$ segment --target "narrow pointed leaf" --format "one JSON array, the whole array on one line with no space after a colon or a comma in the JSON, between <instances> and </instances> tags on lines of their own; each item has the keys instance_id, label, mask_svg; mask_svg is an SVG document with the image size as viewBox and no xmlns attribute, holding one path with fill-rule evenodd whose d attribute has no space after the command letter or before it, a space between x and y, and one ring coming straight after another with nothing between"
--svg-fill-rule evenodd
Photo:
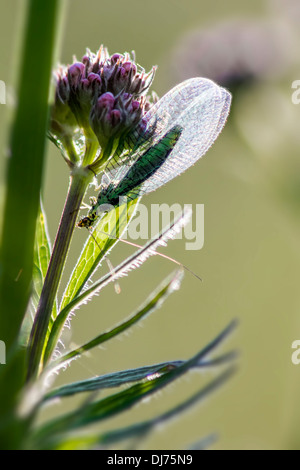
<instances>
[{"instance_id":1,"label":"narrow pointed leaf","mask_svg":"<svg viewBox=\"0 0 300 470\"><path fill-rule=\"evenodd\" d=\"M117 336L160 307L170 294L179 289L183 274L183 270L178 270L170 276L168 276L148 298L140 308L127 320L107 332L100 334L92 340L61 357L52 363L51 367L57 368L56 367L65 363L101 344Z\"/></svg>"},{"instance_id":2,"label":"narrow pointed leaf","mask_svg":"<svg viewBox=\"0 0 300 470\"><path fill-rule=\"evenodd\" d=\"M234 320L227 328L203 349L193 357L175 369L170 371L163 375L151 379L146 382L136 384L125 390L93 403L88 404L79 412L72 412L47 424L36 432L42 439L52 435L53 433L70 431L102 420L127 410L131 408L146 397L157 392L177 379L193 368L206 356L218 346L221 342L225 340L235 327L236 323Z\"/></svg>"},{"instance_id":3,"label":"narrow pointed leaf","mask_svg":"<svg viewBox=\"0 0 300 470\"><path fill-rule=\"evenodd\" d=\"M104 257L118 241L116 238L120 238L126 229L135 212L138 201L134 200L111 211L103 217L93 231L93 236L97 239L98 246L92 237L87 233L87 240L70 278L64 294L60 309L62 310L79 294L86 283L100 264ZM108 236L113 230L113 237Z\"/></svg>"},{"instance_id":4,"label":"narrow pointed leaf","mask_svg":"<svg viewBox=\"0 0 300 470\"><path fill-rule=\"evenodd\" d=\"M115 268L113 273L108 273L95 283L73 299L69 303L59 314L53 325L50 337L48 341L47 347L45 355L47 360L50 358L55 348L60 336L61 332L68 317L72 311L90 299L94 295L107 285L117 279L126 275L132 270L138 267L151 256L156 255L156 250L158 246L165 245L167 240L174 237L178 232L182 226L186 224L190 218L191 212L189 208L187 208L184 213L179 216L166 228L161 231L155 238L151 240L143 247L138 250L118 266Z\"/></svg>"},{"instance_id":5,"label":"narrow pointed leaf","mask_svg":"<svg viewBox=\"0 0 300 470\"><path fill-rule=\"evenodd\" d=\"M203 400L210 396L215 391L219 389L227 380L231 378L236 369L233 366L221 374L215 379L188 399L165 413L151 420L121 429L104 433L99 439L97 443L104 445L110 445L122 440L132 437L145 438L148 433L156 427L165 423L166 423L172 419L176 418L182 413L186 411L198 402Z\"/></svg>"},{"instance_id":6,"label":"narrow pointed leaf","mask_svg":"<svg viewBox=\"0 0 300 470\"><path fill-rule=\"evenodd\" d=\"M202 388L191 397L168 411L152 419L123 428L110 431L101 434L77 435L70 435L67 431L67 435L61 434L51 435L42 437L37 445L47 449L72 450L94 448L97 446L108 446L127 439L134 438L141 439L146 437L149 433L162 424L166 424L171 420L177 418L183 413L199 402L208 398L211 394L219 389L232 376L235 371L235 367L230 367L207 385ZM206 446L212 441L203 440Z\"/></svg>"},{"instance_id":7,"label":"narrow pointed leaf","mask_svg":"<svg viewBox=\"0 0 300 470\"><path fill-rule=\"evenodd\" d=\"M30 304L23 322L19 340L22 345L26 346L29 338L33 322L33 318L37 308L39 301L43 285L46 275L51 255L51 244L47 226L46 216L41 200L40 203L40 208L36 223L36 230L34 248L33 272L32 277L33 281L32 286L31 302ZM49 338L52 325L57 315L57 301L56 299L53 309L47 332L46 341Z\"/></svg>"},{"instance_id":8,"label":"narrow pointed leaf","mask_svg":"<svg viewBox=\"0 0 300 470\"><path fill-rule=\"evenodd\" d=\"M84 392L98 391L102 389L119 387L125 384L142 380L150 376L157 376L162 375L182 365L185 362L182 360L175 361L170 361L134 369L125 370L100 376L82 381L72 383L58 388L52 391L45 396L43 401L47 401L52 399L65 397ZM222 365L237 358L237 354L233 351L213 359L200 361L194 368L210 368Z\"/></svg>"},{"instance_id":9,"label":"narrow pointed leaf","mask_svg":"<svg viewBox=\"0 0 300 470\"><path fill-rule=\"evenodd\" d=\"M39 300L43 285L46 275L51 255L51 244L47 226L46 215L42 203L40 203L40 209L37 220L36 231L35 243L34 250L34 262L33 285L34 293L37 300ZM57 304L56 302L53 309L51 321L49 327L49 332L51 326L57 315Z\"/></svg>"},{"instance_id":10,"label":"narrow pointed leaf","mask_svg":"<svg viewBox=\"0 0 300 470\"><path fill-rule=\"evenodd\" d=\"M100 390L107 388L115 388L131 382L136 382L145 378L150 375L160 375L172 369L177 367L183 363L183 361L170 361L153 365L141 367L136 369L132 369L120 371L89 379L82 381L72 383L58 388L50 392L45 396L44 401L46 401L55 398L59 398L73 395L77 393Z\"/></svg>"}]
</instances>

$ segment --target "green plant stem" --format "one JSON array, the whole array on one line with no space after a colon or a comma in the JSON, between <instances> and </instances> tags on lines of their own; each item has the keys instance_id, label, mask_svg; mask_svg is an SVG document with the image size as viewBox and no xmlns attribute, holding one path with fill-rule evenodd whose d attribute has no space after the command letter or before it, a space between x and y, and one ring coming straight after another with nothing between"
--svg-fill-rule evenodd
<instances>
[{"instance_id":1,"label":"green plant stem","mask_svg":"<svg viewBox=\"0 0 300 470\"><path fill-rule=\"evenodd\" d=\"M40 365L44 348L44 344L51 315L56 295L67 256L79 209L84 195L88 185L92 180L93 174L90 170L82 168L76 168L71 177L69 189L64 209L55 241L53 250L35 318L31 333L29 346L28 379L35 377L39 374Z\"/></svg>"},{"instance_id":2,"label":"green plant stem","mask_svg":"<svg viewBox=\"0 0 300 470\"><path fill-rule=\"evenodd\" d=\"M30 297L32 276L34 238L39 202L44 160L45 140L48 116L48 100L52 62L55 46L55 39L59 10L59 1L47 2L41 2L37 0L29 0L28 9L18 88L18 104L14 118L9 146L10 158L7 158L7 186L4 209L0 259L0 295L1 299L0 320L0 334L1 340L5 341L8 356L15 345Z\"/></svg>"},{"instance_id":3,"label":"green plant stem","mask_svg":"<svg viewBox=\"0 0 300 470\"><path fill-rule=\"evenodd\" d=\"M80 160L79 155L77 155L73 140L73 139L68 136L65 136L64 140L63 138L63 145L67 152L69 158L73 164L78 164L78 163Z\"/></svg>"},{"instance_id":4,"label":"green plant stem","mask_svg":"<svg viewBox=\"0 0 300 470\"><path fill-rule=\"evenodd\" d=\"M99 147L99 145L96 137L94 133L91 131L86 130L85 132L86 150L84 158L81 165L85 166L90 165L93 161L96 153Z\"/></svg>"},{"instance_id":5,"label":"green plant stem","mask_svg":"<svg viewBox=\"0 0 300 470\"><path fill-rule=\"evenodd\" d=\"M26 14L24 36L22 40L22 52L18 69L17 104L13 118L7 159L6 192L3 216L0 257L0 338L6 343L7 363L0 366L0 449L20 449L28 430L30 417L22 419L16 410L20 391L24 383L26 362L25 351L17 347L17 340L31 294L34 242L37 216L39 208L40 190L44 165L45 139L48 117L48 101L51 71L57 37L59 17L61 10L61 2L54 0L50 2L42 2L38 0L27 0L26 5ZM16 17L20 11L15 11Z\"/></svg>"}]
</instances>

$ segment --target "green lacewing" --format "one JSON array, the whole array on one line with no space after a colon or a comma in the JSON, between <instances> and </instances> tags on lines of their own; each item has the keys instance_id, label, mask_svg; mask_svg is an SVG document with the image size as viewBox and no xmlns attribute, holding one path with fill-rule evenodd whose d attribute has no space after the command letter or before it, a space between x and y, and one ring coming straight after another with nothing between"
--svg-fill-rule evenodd
<instances>
[{"instance_id":1,"label":"green lacewing","mask_svg":"<svg viewBox=\"0 0 300 470\"><path fill-rule=\"evenodd\" d=\"M176 86L153 105L144 118L147 128L143 136L133 133L131 137L133 149L124 164L116 155L109 161L101 182L101 190L94 202L87 216L79 220L78 227L92 227L101 214L119 205L125 195L131 199L150 193L182 173L196 162L212 145L220 133L226 121L230 108L231 96L229 92L208 79L202 78L192 78Z\"/></svg>"}]
</instances>

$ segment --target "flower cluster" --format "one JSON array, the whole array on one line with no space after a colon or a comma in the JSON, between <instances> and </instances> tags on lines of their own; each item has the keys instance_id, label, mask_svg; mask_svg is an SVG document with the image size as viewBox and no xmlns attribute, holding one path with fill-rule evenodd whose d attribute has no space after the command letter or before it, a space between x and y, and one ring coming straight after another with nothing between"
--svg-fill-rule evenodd
<instances>
[{"instance_id":1,"label":"flower cluster","mask_svg":"<svg viewBox=\"0 0 300 470\"><path fill-rule=\"evenodd\" d=\"M295 57L293 32L289 26L279 21L251 19L242 19L227 20L217 23L208 29L197 29L188 33L180 39L179 43L174 49L167 64L169 73L179 80L184 80L191 76L201 76L209 78L221 85L227 87L233 92L241 85L246 85L254 81L274 79L281 76L293 63Z\"/></svg>"},{"instance_id":2,"label":"flower cluster","mask_svg":"<svg viewBox=\"0 0 300 470\"><path fill-rule=\"evenodd\" d=\"M88 50L80 62L75 59L72 65L65 67L61 66L55 73L56 85L55 101L52 109L51 120L51 132L61 140L66 135L72 136L76 128L80 127L85 135L90 135L91 131L94 132L102 149L106 147L112 139L116 139L125 134L138 125L151 105L147 93L154 77L155 67L148 73L134 62L128 53L109 56L108 51L101 46L97 55Z\"/></svg>"}]
</instances>

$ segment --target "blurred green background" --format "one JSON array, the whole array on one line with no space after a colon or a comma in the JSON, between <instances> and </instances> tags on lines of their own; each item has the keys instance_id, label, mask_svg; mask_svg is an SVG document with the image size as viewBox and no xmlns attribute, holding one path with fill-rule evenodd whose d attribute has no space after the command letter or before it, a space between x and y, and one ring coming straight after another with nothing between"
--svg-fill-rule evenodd
<instances>
[{"instance_id":1,"label":"blurred green background","mask_svg":"<svg viewBox=\"0 0 300 470\"><path fill-rule=\"evenodd\" d=\"M219 139L205 157L186 173L142 201L149 207L153 203L205 204L205 244L201 251L185 251L184 241L174 240L162 251L178 259L202 277L202 284L187 273L180 291L171 296L161 309L119 341L115 340L76 362L56 379L56 384L166 360L189 358L213 338L233 318L239 318L239 327L227 347L239 349L240 355L238 372L231 381L203 404L158 431L140 445L145 449L181 449L210 433L218 433L215 449L272 449L300 447L300 409L297 398L300 391L300 368L291 363L292 342L300 338L299 242L300 188L300 105L292 104L292 82L300 77L300 44L297 28L300 12L297 2L279 0L244 2L237 1L161 0L133 0L108 2L95 0L65 2L64 23L58 60L70 64L74 53L80 59L88 46L94 52L102 42L111 53L135 50L137 61L148 71L152 65L159 65L152 89L161 96L177 83L192 76L208 74L209 70L227 68L236 57L232 75L236 78L238 70L243 78L252 78L251 82L233 86L233 108L229 121ZM126 317L174 267L167 261L155 256L121 282L121 295L115 295L112 285L105 289L97 299L82 308L72 321L72 331L65 334L65 343L79 344ZM18 0L2 1L0 24L0 77L7 85L7 106L0 105L0 133L2 156L7 155L5 132L14 103L16 55L19 49L24 2ZM43 197L52 241L56 230L68 185L68 171L57 150L49 143L44 181ZM155 415L169 408L198 390L203 380L195 373L152 399L106 425L109 429ZM70 254L66 277L80 251L87 232L77 230ZM120 262L132 249L120 243L110 257L114 265ZM65 400L53 408L58 414L75 404ZM5 158L1 159L1 196L3 191ZM202 46L211 39L220 47L213 50ZM204 380L215 372L205 371ZM42 419L54 414L51 408ZM247 30L243 41L236 39ZM257 65L253 74L253 62Z\"/></svg>"}]
</instances>

